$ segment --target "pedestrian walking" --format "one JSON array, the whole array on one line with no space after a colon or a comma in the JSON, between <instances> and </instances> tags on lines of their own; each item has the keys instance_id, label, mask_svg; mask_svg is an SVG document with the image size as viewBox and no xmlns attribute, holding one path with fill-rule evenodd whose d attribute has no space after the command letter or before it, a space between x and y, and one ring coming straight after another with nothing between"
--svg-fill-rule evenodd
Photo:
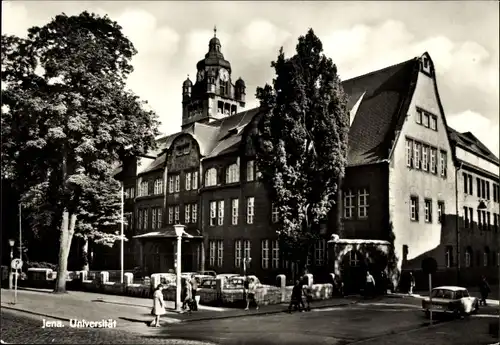
<instances>
[{"instance_id":1,"label":"pedestrian walking","mask_svg":"<svg viewBox=\"0 0 500 345\"><path fill-rule=\"evenodd\" d=\"M368 270L366 275L365 294L365 298L369 298L374 297L375 285L375 281L373 277Z\"/></svg>"},{"instance_id":2,"label":"pedestrian walking","mask_svg":"<svg viewBox=\"0 0 500 345\"><path fill-rule=\"evenodd\" d=\"M486 299L488 298L488 295L491 291L491 289L489 285L485 276L482 276L481 281L479 285L480 295L481 293L481 299L479 304L485 306L487 305Z\"/></svg>"},{"instance_id":3,"label":"pedestrian walking","mask_svg":"<svg viewBox=\"0 0 500 345\"><path fill-rule=\"evenodd\" d=\"M305 301L307 306L304 306L306 311L310 311L311 309L310 305L312 301L312 289L310 285L309 287L308 280L304 278L304 280L302 283L302 296ZM304 305L304 302L301 303Z\"/></svg>"},{"instance_id":4,"label":"pedestrian walking","mask_svg":"<svg viewBox=\"0 0 500 345\"><path fill-rule=\"evenodd\" d=\"M189 308L189 312L190 314L193 310L192 295L192 286L189 280L187 278L185 281L185 293L182 309L185 310L187 306Z\"/></svg>"},{"instance_id":5,"label":"pedestrian walking","mask_svg":"<svg viewBox=\"0 0 500 345\"><path fill-rule=\"evenodd\" d=\"M199 297L197 292L199 284L198 283L198 278L194 275L193 275L191 280L192 292L192 296L193 300L192 304L193 308L193 311L197 311L198 309Z\"/></svg>"},{"instance_id":6,"label":"pedestrian walking","mask_svg":"<svg viewBox=\"0 0 500 345\"><path fill-rule=\"evenodd\" d=\"M304 308L305 308L304 303L302 298L303 292L302 286L299 280L296 280L295 284L292 290L291 300L288 308L288 312L291 313L292 311L292 307L296 310L298 310L302 312Z\"/></svg>"},{"instance_id":7,"label":"pedestrian walking","mask_svg":"<svg viewBox=\"0 0 500 345\"><path fill-rule=\"evenodd\" d=\"M161 315L165 315L166 313L164 300L163 295L163 290L164 286L160 283L156 288L153 295L153 308L151 312L155 317L155 318L150 324L151 327L160 327L160 319Z\"/></svg>"},{"instance_id":8,"label":"pedestrian walking","mask_svg":"<svg viewBox=\"0 0 500 345\"><path fill-rule=\"evenodd\" d=\"M256 310L260 309L255 296L257 287L255 282L254 280L247 277L247 284L248 282L247 289L247 304L245 310L249 310L250 304L253 303L256 305Z\"/></svg>"},{"instance_id":9,"label":"pedestrian walking","mask_svg":"<svg viewBox=\"0 0 500 345\"><path fill-rule=\"evenodd\" d=\"M412 272L408 273L410 274L410 282L409 295L412 295L413 293L413 292L415 285L415 277L414 277Z\"/></svg>"}]
</instances>

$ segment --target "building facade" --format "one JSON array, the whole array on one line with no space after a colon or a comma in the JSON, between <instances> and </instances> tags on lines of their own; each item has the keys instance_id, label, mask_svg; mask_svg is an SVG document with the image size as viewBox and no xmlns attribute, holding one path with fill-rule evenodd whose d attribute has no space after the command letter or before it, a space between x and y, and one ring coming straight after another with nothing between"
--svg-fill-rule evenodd
<instances>
[{"instance_id":1,"label":"building facade","mask_svg":"<svg viewBox=\"0 0 500 345\"><path fill-rule=\"evenodd\" d=\"M471 134L458 133L447 126L445 114L439 97L434 66L429 54L343 82L344 89L349 96L349 108L351 113L348 164L342 186L342 203L334 209L328 222L322 229L323 238L311 250L308 266L316 275L333 270L328 241L334 233L344 240L342 255L333 259L344 262L337 273L342 274L346 269L361 267L368 256L363 243L387 243L394 248L399 270L418 270L423 257L433 256L445 274L460 262L464 272L480 265L482 274L494 277L498 263L498 203L500 196L498 189L498 159ZM271 280L288 266L281 258L274 224L277 216L261 182L249 135L258 123L259 109L242 110L245 105L245 84L240 77L233 85L230 64L224 57L217 37L210 39L208 54L197 65L197 77L194 85L188 78L182 85L182 131L158 139L159 150L122 164L116 175L124 181L127 208L130 217L127 250L130 266L140 266L150 273L167 271L174 268L175 235L172 226L179 223L187 226L182 249L183 271L214 270L221 273L242 273L245 258L253 258L247 267L247 273L257 274L263 280ZM340 229L334 223L339 211L342 219Z\"/></svg>"}]
</instances>

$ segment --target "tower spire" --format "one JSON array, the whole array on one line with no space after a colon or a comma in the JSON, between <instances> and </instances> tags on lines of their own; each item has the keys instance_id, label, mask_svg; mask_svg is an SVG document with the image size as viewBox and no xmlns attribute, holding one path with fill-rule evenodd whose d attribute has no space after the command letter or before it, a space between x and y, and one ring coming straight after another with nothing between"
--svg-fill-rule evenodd
<instances>
[{"instance_id":1,"label":"tower spire","mask_svg":"<svg viewBox=\"0 0 500 345\"><path fill-rule=\"evenodd\" d=\"M216 37L217 29L215 24L214 27L214 37Z\"/></svg>"}]
</instances>

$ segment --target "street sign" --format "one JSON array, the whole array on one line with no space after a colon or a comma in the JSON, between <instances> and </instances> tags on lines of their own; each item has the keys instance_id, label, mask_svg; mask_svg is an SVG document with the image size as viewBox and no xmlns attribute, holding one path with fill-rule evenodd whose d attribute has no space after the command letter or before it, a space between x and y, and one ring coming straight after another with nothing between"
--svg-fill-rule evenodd
<instances>
[{"instance_id":1,"label":"street sign","mask_svg":"<svg viewBox=\"0 0 500 345\"><path fill-rule=\"evenodd\" d=\"M23 265L23 261L22 263L21 259L17 258L13 260L12 260L11 264L11 268L15 270L20 269L21 269Z\"/></svg>"}]
</instances>

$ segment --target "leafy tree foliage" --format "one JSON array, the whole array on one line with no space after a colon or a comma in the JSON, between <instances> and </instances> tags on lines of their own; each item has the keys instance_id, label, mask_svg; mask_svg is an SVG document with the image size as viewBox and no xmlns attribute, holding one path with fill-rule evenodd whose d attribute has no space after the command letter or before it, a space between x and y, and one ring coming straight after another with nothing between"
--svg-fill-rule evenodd
<instances>
[{"instance_id":1,"label":"leafy tree foliage","mask_svg":"<svg viewBox=\"0 0 500 345\"><path fill-rule=\"evenodd\" d=\"M60 248L56 292L64 292L68 256L72 238L75 233L109 244L116 240L116 225L120 220L120 183L113 179L114 164L128 155L135 155L153 148L158 125L157 117L152 111L146 110L142 101L125 87L126 78L133 70L131 59L136 53L134 46L122 33L119 25L108 17L84 12L76 16L58 15L44 26L29 28L27 38L2 35L2 177L14 183L24 207L28 209L33 230L60 228Z\"/></svg>"},{"instance_id":2,"label":"leafy tree foliage","mask_svg":"<svg viewBox=\"0 0 500 345\"><path fill-rule=\"evenodd\" d=\"M258 88L257 93L262 113L254 139L257 163L270 198L278 209L280 220L278 225L282 248L288 260L297 263L305 263L306 257L312 243L319 238L319 224L324 221L335 202L339 178L343 177L347 158L347 140L349 125L349 116L347 106L347 97L343 90L336 68L331 59L324 55L321 41L310 28L306 35L299 37L295 55L286 59L282 47L276 60L271 65L275 70L276 76L273 80L273 85L266 84L263 88Z\"/></svg>"}]
</instances>

